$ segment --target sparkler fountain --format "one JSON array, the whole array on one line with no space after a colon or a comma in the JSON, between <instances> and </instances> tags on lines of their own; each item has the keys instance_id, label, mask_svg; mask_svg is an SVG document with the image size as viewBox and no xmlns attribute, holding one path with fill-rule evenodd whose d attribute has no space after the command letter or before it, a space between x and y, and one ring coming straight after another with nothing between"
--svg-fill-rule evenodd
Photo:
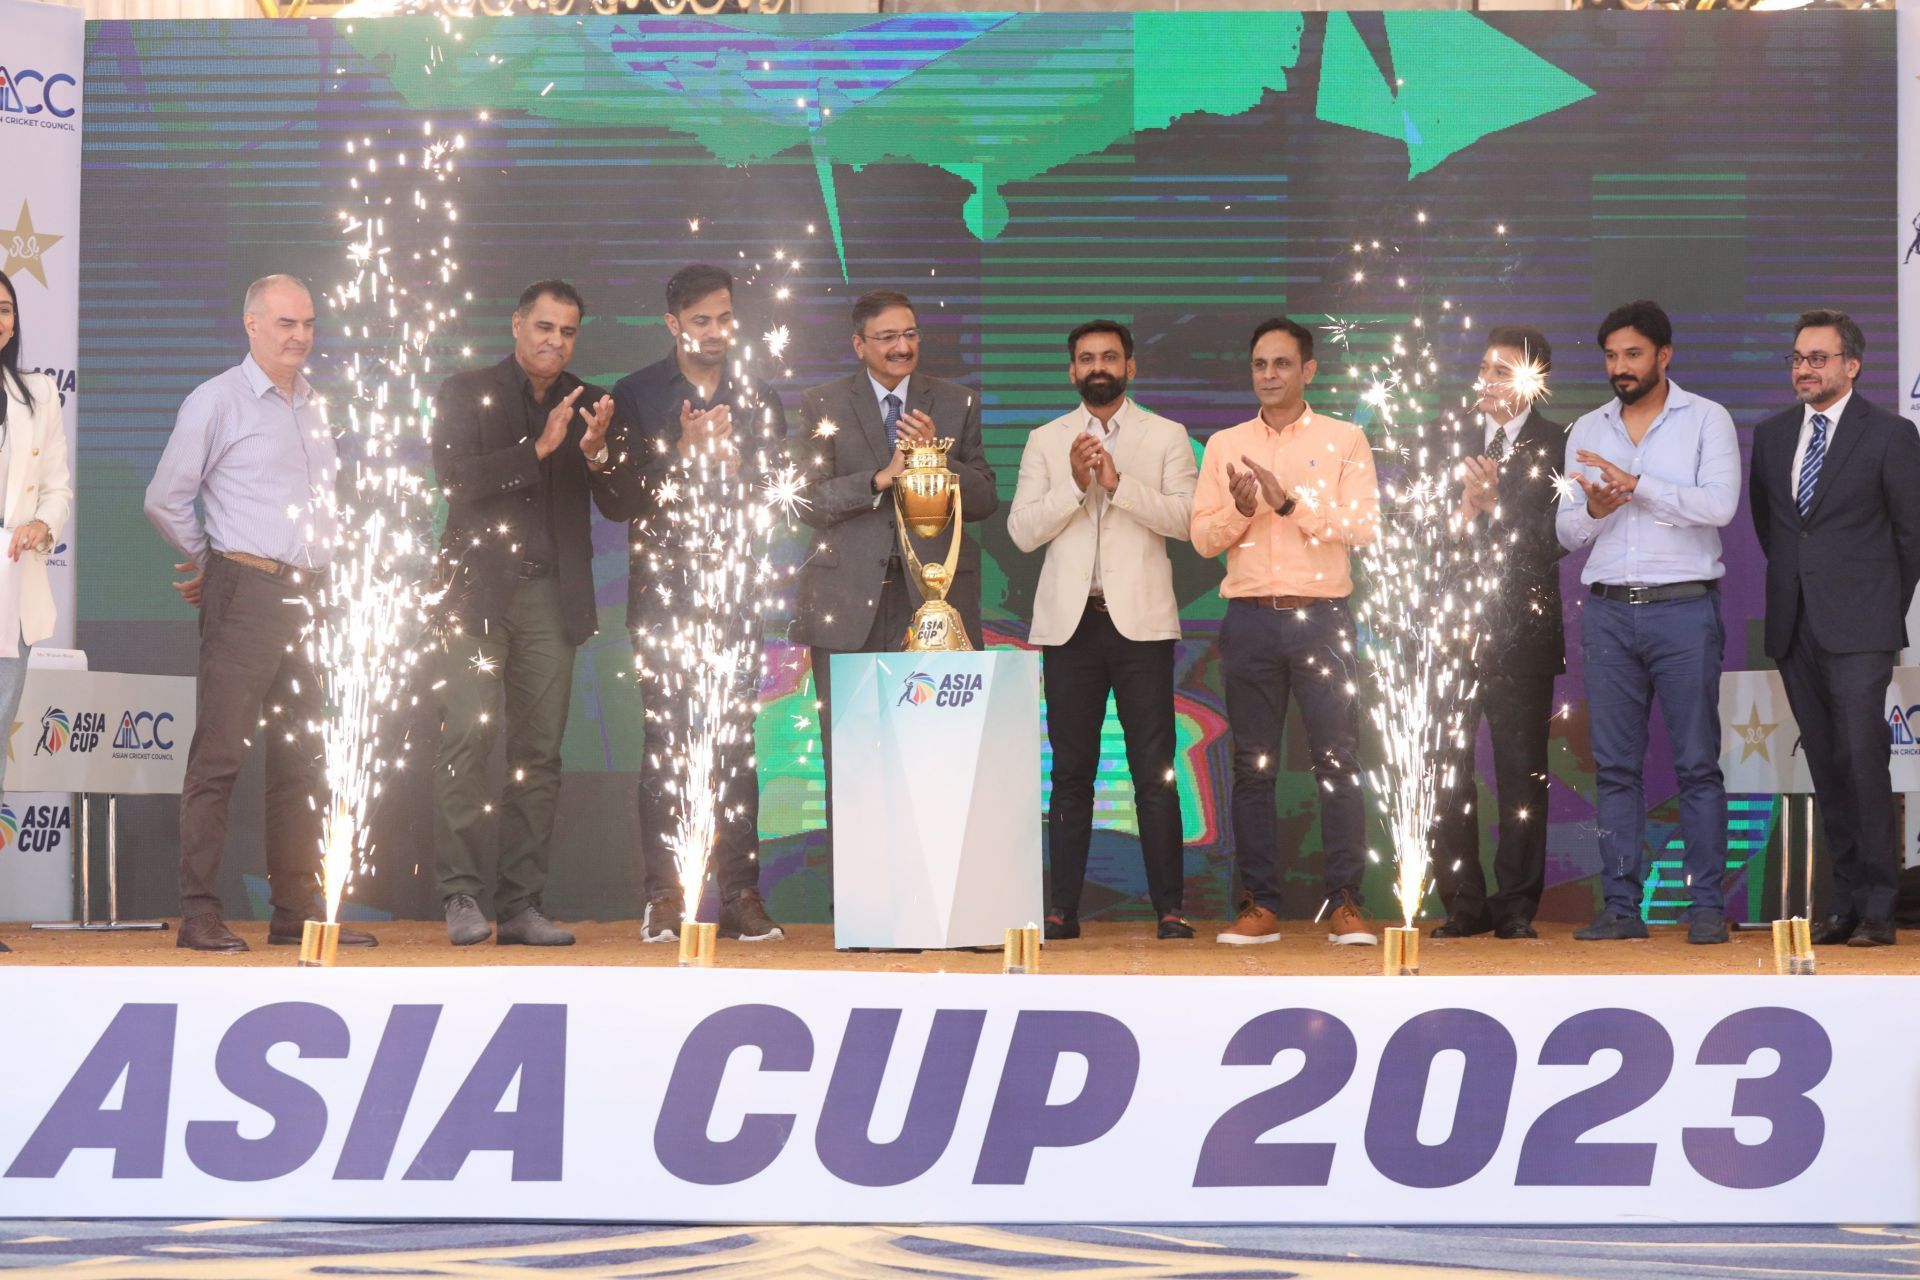
<instances>
[{"instance_id":1,"label":"sparkler fountain","mask_svg":"<svg viewBox=\"0 0 1920 1280\"><path fill-rule=\"evenodd\" d=\"M337 527L331 566L306 643L323 688L323 718L318 727L328 794L322 797L322 892L326 919L305 926L300 964L330 965L337 949L340 906L356 873L372 874L372 814L388 771L403 767L407 743L395 736L427 629L427 580L432 558L432 488L427 482L432 403L427 381L457 311L453 231L458 214L448 192L464 136L440 137L428 121L417 143L366 138L347 144L359 172L351 182L360 205L340 212L341 233L347 238L345 275L327 297L349 351L344 362L347 424L341 441L350 481L319 497Z\"/></svg>"}]
</instances>

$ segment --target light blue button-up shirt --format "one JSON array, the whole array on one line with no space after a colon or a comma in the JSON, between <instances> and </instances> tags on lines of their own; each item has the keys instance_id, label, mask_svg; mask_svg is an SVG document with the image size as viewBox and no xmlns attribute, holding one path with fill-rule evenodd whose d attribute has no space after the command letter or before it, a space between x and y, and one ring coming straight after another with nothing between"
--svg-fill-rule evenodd
<instances>
[{"instance_id":1,"label":"light blue button-up shirt","mask_svg":"<svg viewBox=\"0 0 1920 1280\"><path fill-rule=\"evenodd\" d=\"M145 498L144 509L150 521L167 541L204 568L209 551L240 552L299 566L318 567L329 564L336 528L324 496L332 493L338 465L335 442L308 382L298 377L291 397L279 389L249 354L242 363L201 384L186 398ZM205 510L204 526L195 513L196 498Z\"/></svg>"},{"instance_id":2,"label":"light blue button-up shirt","mask_svg":"<svg viewBox=\"0 0 1920 1280\"><path fill-rule=\"evenodd\" d=\"M1726 408L1669 382L1665 407L1636 446L1627 432L1617 399L1578 418L1569 431L1563 472L1600 484L1604 473L1577 461L1579 451L1594 453L1639 479L1627 503L1599 521L1590 516L1584 491L1562 495L1556 518L1557 538L1570 552L1593 546L1581 577L1582 583L1637 586L1716 580L1723 575L1719 529L1734 518L1741 493L1741 460L1734 424Z\"/></svg>"}]
</instances>

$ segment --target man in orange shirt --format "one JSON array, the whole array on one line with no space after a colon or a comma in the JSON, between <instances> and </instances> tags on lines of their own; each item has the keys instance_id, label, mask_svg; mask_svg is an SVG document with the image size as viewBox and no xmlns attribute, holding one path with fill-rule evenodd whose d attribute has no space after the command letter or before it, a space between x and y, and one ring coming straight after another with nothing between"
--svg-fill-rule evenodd
<instances>
[{"instance_id":1,"label":"man in orange shirt","mask_svg":"<svg viewBox=\"0 0 1920 1280\"><path fill-rule=\"evenodd\" d=\"M1357 748L1359 724L1349 548L1370 544L1378 533L1379 495L1370 445L1360 428L1310 410L1303 396L1316 371L1311 331L1291 319L1276 316L1255 327L1251 344L1251 373L1261 412L1251 420L1216 433L1206 444L1190 521L1193 545L1203 555L1226 553L1226 574L1220 590L1228 605L1220 636L1233 755L1232 829L1242 897L1240 916L1215 940L1237 946L1277 941L1280 902L1275 786L1289 697L1299 701L1312 757L1324 848L1329 940L1345 945L1378 942L1361 912L1365 817Z\"/></svg>"}]
</instances>

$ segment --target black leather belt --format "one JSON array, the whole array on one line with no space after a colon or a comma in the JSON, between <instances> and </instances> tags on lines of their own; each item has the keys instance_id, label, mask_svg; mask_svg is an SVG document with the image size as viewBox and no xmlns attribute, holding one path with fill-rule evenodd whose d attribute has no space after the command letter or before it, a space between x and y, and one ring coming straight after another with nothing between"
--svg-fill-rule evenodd
<instances>
[{"instance_id":1,"label":"black leather belt","mask_svg":"<svg viewBox=\"0 0 1920 1280\"><path fill-rule=\"evenodd\" d=\"M1307 608L1329 603L1343 603L1346 597L1322 597L1291 595L1287 596L1241 596L1229 598L1231 603L1242 603L1256 607L1277 610L1290 610Z\"/></svg>"},{"instance_id":2,"label":"black leather belt","mask_svg":"<svg viewBox=\"0 0 1920 1280\"><path fill-rule=\"evenodd\" d=\"M1634 605L1656 603L1699 598L1707 595L1713 584L1700 581L1693 581L1646 586L1635 586L1595 583L1589 587L1592 595Z\"/></svg>"},{"instance_id":3,"label":"black leather belt","mask_svg":"<svg viewBox=\"0 0 1920 1280\"><path fill-rule=\"evenodd\" d=\"M517 576L524 580L541 579L556 576L557 572L556 566L550 563L537 561L519 561L517 567Z\"/></svg>"}]
</instances>

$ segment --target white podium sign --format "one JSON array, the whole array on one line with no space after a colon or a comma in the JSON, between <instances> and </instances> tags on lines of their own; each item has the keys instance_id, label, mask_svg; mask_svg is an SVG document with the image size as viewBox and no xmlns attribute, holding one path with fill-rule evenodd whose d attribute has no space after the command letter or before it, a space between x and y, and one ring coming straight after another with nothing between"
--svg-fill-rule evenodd
<instances>
[{"instance_id":1,"label":"white podium sign","mask_svg":"<svg viewBox=\"0 0 1920 1280\"><path fill-rule=\"evenodd\" d=\"M1723 672L1720 705L1722 729L1721 763L1727 790L1736 793L1811 794L1813 787L1798 729L1778 671ZM1893 792L1920 793L1920 668L1894 668L1884 711L1891 740L1891 783Z\"/></svg>"},{"instance_id":2,"label":"white podium sign","mask_svg":"<svg viewBox=\"0 0 1920 1280\"><path fill-rule=\"evenodd\" d=\"M75 792L93 794L178 794L182 789L187 751L196 722L195 678L50 669L31 666L16 719L10 729L7 780L9 790Z\"/></svg>"},{"instance_id":3,"label":"white podium sign","mask_svg":"<svg viewBox=\"0 0 1920 1280\"><path fill-rule=\"evenodd\" d=\"M835 942L839 948L914 949L1002 945L1006 928L1040 923L1042 914L1038 655L1029 650L959 653L836 654L831 658Z\"/></svg>"}]
</instances>

